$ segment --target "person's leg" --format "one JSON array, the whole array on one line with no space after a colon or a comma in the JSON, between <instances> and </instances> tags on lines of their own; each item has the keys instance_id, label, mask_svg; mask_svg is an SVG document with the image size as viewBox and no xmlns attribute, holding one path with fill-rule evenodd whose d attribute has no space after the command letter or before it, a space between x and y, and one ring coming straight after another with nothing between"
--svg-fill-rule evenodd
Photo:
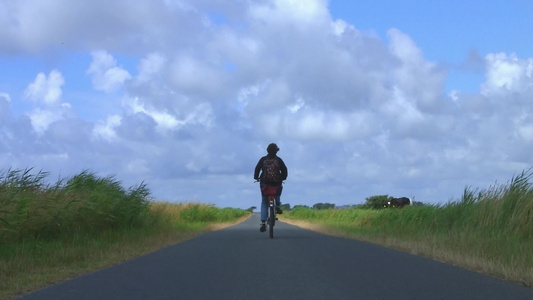
<instances>
[{"instance_id":1,"label":"person's leg","mask_svg":"<svg viewBox=\"0 0 533 300\"><path fill-rule=\"evenodd\" d=\"M260 232L265 232L266 230L266 222L268 215L268 200L266 196L264 195L262 195L261 210L261 217Z\"/></svg>"},{"instance_id":2,"label":"person's leg","mask_svg":"<svg viewBox=\"0 0 533 300\"><path fill-rule=\"evenodd\" d=\"M279 195L275 197L276 209L276 213L278 214L282 214L282 211L280 207L281 204L280 197Z\"/></svg>"},{"instance_id":3,"label":"person's leg","mask_svg":"<svg viewBox=\"0 0 533 300\"><path fill-rule=\"evenodd\" d=\"M267 196L263 195L262 194L261 211L261 222L266 222L268 215L268 200Z\"/></svg>"}]
</instances>

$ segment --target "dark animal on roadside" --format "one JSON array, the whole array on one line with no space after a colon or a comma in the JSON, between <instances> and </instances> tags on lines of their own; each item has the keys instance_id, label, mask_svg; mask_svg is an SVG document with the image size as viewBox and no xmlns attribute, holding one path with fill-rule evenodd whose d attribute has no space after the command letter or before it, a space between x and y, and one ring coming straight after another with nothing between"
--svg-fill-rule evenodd
<instances>
[{"instance_id":1,"label":"dark animal on roadside","mask_svg":"<svg viewBox=\"0 0 533 300\"><path fill-rule=\"evenodd\" d=\"M412 205L413 203L411 199L406 197L401 197L399 198L391 198L388 202L388 207L399 208L401 208L407 205Z\"/></svg>"}]
</instances>

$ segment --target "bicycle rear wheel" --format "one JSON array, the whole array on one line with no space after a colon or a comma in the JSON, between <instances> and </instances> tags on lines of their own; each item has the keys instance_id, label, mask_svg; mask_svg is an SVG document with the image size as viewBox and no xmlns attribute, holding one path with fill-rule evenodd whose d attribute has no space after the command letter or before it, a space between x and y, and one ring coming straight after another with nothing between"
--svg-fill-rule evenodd
<instances>
[{"instance_id":1,"label":"bicycle rear wheel","mask_svg":"<svg viewBox=\"0 0 533 300\"><path fill-rule=\"evenodd\" d=\"M272 240L273 238L273 233L275 221L275 213L274 208L275 207L271 206L269 208L269 236Z\"/></svg>"}]
</instances>

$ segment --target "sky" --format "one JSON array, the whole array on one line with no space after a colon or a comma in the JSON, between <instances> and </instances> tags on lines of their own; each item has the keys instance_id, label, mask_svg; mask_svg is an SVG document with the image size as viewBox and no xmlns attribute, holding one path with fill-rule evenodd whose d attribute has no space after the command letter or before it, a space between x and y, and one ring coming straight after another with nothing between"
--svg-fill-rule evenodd
<instances>
[{"instance_id":1,"label":"sky","mask_svg":"<svg viewBox=\"0 0 533 300\"><path fill-rule=\"evenodd\" d=\"M429 204L441 204L460 199L465 187L482 190L503 183L533 166L533 39L531 35L533 2L522 0L373 1L331 0L90 0L0 0L0 170L25 169L48 172L51 183L88 170L101 177L114 176L126 188L145 183L156 201L209 203L221 207L247 208L260 205L260 191L252 172L269 143L276 142L289 171L282 197L283 204L311 206L316 203L359 204L374 195L404 196Z\"/></svg>"}]
</instances>

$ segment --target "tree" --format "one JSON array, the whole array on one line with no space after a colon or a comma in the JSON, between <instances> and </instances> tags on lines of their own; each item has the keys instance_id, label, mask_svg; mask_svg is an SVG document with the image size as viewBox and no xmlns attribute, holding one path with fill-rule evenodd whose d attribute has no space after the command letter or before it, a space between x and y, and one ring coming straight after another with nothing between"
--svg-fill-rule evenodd
<instances>
[{"instance_id":1,"label":"tree","mask_svg":"<svg viewBox=\"0 0 533 300\"><path fill-rule=\"evenodd\" d=\"M389 196L387 195L375 195L377 196L372 196L365 199L366 201L364 206L368 208L377 209L383 209L389 200Z\"/></svg>"},{"instance_id":2,"label":"tree","mask_svg":"<svg viewBox=\"0 0 533 300\"><path fill-rule=\"evenodd\" d=\"M253 211L258 207L255 206L253 206L245 210L248 211L251 213L253 213Z\"/></svg>"},{"instance_id":3,"label":"tree","mask_svg":"<svg viewBox=\"0 0 533 300\"><path fill-rule=\"evenodd\" d=\"M335 204L329 203L317 203L313 205L313 209L319 209L317 210L327 209L331 209L335 208Z\"/></svg>"}]
</instances>

